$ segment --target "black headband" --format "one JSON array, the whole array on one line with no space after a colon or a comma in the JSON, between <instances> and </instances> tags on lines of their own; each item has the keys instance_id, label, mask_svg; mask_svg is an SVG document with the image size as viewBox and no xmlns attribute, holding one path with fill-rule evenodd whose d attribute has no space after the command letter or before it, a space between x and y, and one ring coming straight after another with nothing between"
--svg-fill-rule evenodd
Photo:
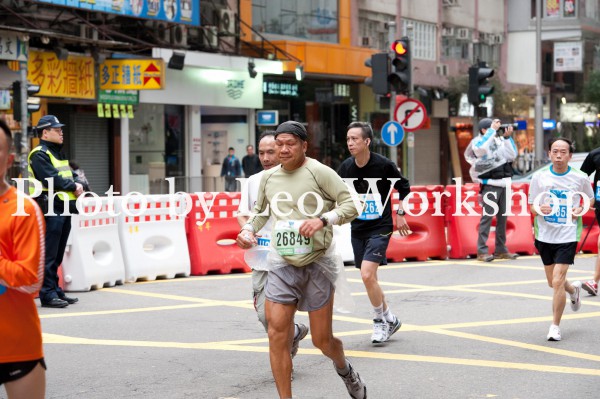
<instances>
[{"instance_id":1,"label":"black headband","mask_svg":"<svg viewBox=\"0 0 600 399\"><path fill-rule=\"evenodd\" d=\"M286 133L295 135L304 141L308 141L308 136L307 132L305 128L301 123L294 121L288 121L279 125L276 130L275 135L276 139L279 134Z\"/></svg>"}]
</instances>

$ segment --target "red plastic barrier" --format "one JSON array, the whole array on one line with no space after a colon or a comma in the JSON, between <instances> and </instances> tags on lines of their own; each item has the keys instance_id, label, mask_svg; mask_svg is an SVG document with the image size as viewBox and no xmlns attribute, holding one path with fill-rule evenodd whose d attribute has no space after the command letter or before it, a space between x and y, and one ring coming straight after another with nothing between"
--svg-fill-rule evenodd
<instances>
[{"instance_id":1,"label":"red plastic barrier","mask_svg":"<svg viewBox=\"0 0 600 399\"><path fill-rule=\"evenodd\" d=\"M436 259L446 259L448 255L445 230L445 220L442 213L443 209L444 198L438 199L440 216L433 216L437 204L433 192L443 193L445 187L438 185L429 186L411 186L411 193L422 193L427 200L416 194L412 194L403 201L404 209L408 212L405 218L413 233L404 237L397 234L395 223L396 219L394 216L394 233L391 238L387 251L387 258L399 263L405 259L423 261L429 258ZM392 208L394 212L398 209L399 200L397 191L393 191L392 196ZM409 213L415 214L421 216L413 216Z\"/></svg>"},{"instance_id":2,"label":"red plastic barrier","mask_svg":"<svg viewBox=\"0 0 600 399\"><path fill-rule=\"evenodd\" d=\"M600 233L600 228L596 222L596 218L594 210L589 210L582 218L583 229L582 229L580 242L579 242L577 247L578 251L581 247L581 251L587 253L591 253L598 254L598 237Z\"/></svg>"},{"instance_id":3,"label":"red plastic barrier","mask_svg":"<svg viewBox=\"0 0 600 399\"><path fill-rule=\"evenodd\" d=\"M191 195L193 202L192 208L186 219L186 232L190 256L192 275L204 275L208 273L228 274L234 271L239 272L250 272L251 270L244 261L244 251L234 243L240 230L240 227L235 216L240 202L241 193L218 193L213 197L213 193L201 193L208 209L208 216L205 212L197 195Z\"/></svg>"},{"instance_id":4,"label":"red plastic barrier","mask_svg":"<svg viewBox=\"0 0 600 399\"><path fill-rule=\"evenodd\" d=\"M482 208L478 202L479 184L465 184L461 186L450 185L445 188L450 194L446 202L446 214L448 242L450 246L449 257L453 259L458 259L477 256L478 227L482 212ZM521 196L515 193L512 197L511 211L515 216L508 216L506 230L506 245L509 251L525 255L531 255L535 253L533 230L529 208L526 197L528 193L528 183L512 183L512 193L521 192L525 194L524 205ZM487 242L489 254L495 251L495 232L496 220L494 217ZM475 211L478 215L469 215L469 209L460 205L463 201ZM460 187L460 197L457 201L457 187ZM519 216L524 209L524 215Z\"/></svg>"}]
</instances>

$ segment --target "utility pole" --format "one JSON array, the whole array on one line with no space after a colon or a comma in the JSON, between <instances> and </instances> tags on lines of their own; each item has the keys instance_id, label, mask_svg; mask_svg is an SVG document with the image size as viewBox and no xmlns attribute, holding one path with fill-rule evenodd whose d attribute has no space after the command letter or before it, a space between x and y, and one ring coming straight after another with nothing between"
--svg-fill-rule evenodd
<instances>
[{"instance_id":1,"label":"utility pole","mask_svg":"<svg viewBox=\"0 0 600 399\"><path fill-rule=\"evenodd\" d=\"M542 122L543 105L542 98L542 72L541 49L541 32L542 10L542 5L541 0L536 0L535 6L536 8L536 86L535 109L535 164L540 166L543 160L544 146L544 136Z\"/></svg>"},{"instance_id":2,"label":"utility pole","mask_svg":"<svg viewBox=\"0 0 600 399\"><path fill-rule=\"evenodd\" d=\"M28 171L26 163L23 160L29 152L29 145L30 139L28 135L28 119L29 115L28 110L28 91L27 68L27 61L20 61L19 64L21 86L20 84L21 110L21 114L22 114L20 122L21 130L21 140L24 145L18 147L22 148L20 154L17 154L22 178L28 178Z\"/></svg>"},{"instance_id":3,"label":"utility pole","mask_svg":"<svg viewBox=\"0 0 600 399\"><path fill-rule=\"evenodd\" d=\"M394 120L394 113L396 106L396 92L394 87L390 84L390 103L389 120L392 121ZM396 21L387 22L388 30L388 42L386 47L389 48L395 40L396 30ZM397 166L398 164L397 146L389 146L389 157Z\"/></svg>"},{"instance_id":4,"label":"utility pole","mask_svg":"<svg viewBox=\"0 0 600 399\"><path fill-rule=\"evenodd\" d=\"M406 145L406 157L404 157L406 161L406 168L403 172L403 175L407 177L410 183L411 184L415 184L414 181L415 178L414 173L415 164L414 159L414 134L412 131L407 133L407 137L405 141ZM408 25L405 22L404 26L405 34L409 39L410 43L414 43L411 46L411 51L409 51L410 63L412 69L412 62L413 52L412 47L415 43L414 38L414 30L412 24ZM410 82L409 90L406 97L410 97L414 91L414 85L413 80L411 77ZM412 76L412 70L411 73Z\"/></svg>"}]
</instances>

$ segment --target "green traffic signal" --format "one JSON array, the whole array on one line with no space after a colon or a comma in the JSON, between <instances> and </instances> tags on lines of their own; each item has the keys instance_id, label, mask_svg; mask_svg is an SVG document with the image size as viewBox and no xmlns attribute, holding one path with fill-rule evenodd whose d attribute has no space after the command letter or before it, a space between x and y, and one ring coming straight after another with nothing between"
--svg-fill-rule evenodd
<instances>
[{"instance_id":1,"label":"green traffic signal","mask_svg":"<svg viewBox=\"0 0 600 399\"><path fill-rule=\"evenodd\" d=\"M494 69L488 67L485 62L479 62L478 64L469 68L469 75L468 98L469 102L476 107L486 102L487 97L493 93L494 89L489 80L494 74Z\"/></svg>"}]
</instances>

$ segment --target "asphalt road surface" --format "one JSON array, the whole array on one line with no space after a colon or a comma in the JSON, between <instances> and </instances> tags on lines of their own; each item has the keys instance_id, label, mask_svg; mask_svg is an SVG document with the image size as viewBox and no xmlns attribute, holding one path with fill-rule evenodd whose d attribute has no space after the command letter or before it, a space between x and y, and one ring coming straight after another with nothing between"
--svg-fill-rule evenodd
<instances>
[{"instance_id":1,"label":"asphalt road surface","mask_svg":"<svg viewBox=\"0 0 600 399\"><path fill-rule=\"evenodd\" d=\"M552 289L548 288L539 256L532 256L510 261L479 262L472 260L458 260L398 263L380 268L379 278L391 308L403 322L402 328L383 346L373 346L370 341L372 325L371 310L358 270L351 266L345 268L355 305L354 313L334 315L334 333L343 340L348 357L366 382L370 399L389 398L591 398L600 396L600 297L591 297L582 291L582 309L575 314L567 304L561 325L563 341L547 342L546 336L551 320ZM76 294L81 301L64 309L40 308L48 368L47 379L47 397L76 399L159 398L260 399L277 397L268 359L268 340L255 314L252 303L250 274L231 274L142 282ZM302 343L295 361L294 398L348 398L344 385L333 369L332 363L313 347L309 335ZM568 275L570 280L588 280L593 274L595 255L579 255ZM297 313L297 321L308 323L307 313Z\"/></svg>"}]
</instances>

